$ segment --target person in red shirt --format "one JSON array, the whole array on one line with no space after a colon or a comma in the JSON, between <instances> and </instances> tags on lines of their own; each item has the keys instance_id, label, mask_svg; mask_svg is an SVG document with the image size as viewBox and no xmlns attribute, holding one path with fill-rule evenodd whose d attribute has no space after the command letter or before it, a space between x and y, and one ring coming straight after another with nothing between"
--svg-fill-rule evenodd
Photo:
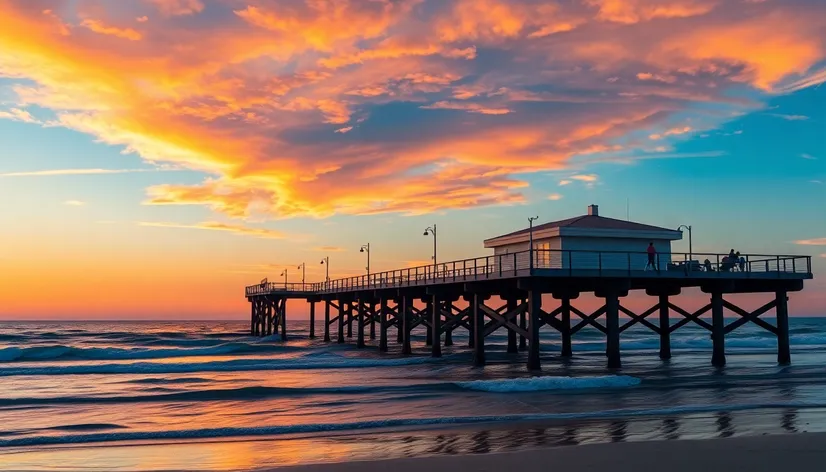
<instances>
[{"instance_id":1,"label":"person in red shirt","mask_svg":"<svg viewBox=\"0 0 826 472\"><path fill-rule=\"evenodd\" d=\"M658 270L656 264L656 250L654 246L653 242L650 242L647 250L648 258L648 262L645 268L646 272L651 266L654 270Z\"/></svg>"}]
</instances>

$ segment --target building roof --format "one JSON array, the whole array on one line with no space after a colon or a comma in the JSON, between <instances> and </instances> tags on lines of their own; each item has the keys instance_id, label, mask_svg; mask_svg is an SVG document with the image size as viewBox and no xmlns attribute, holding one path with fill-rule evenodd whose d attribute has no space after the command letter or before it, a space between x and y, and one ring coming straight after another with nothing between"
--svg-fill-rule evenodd
<instances>
[{"instance_id":1,"label":"building roof","mask_svg":"<svg viewBox=\"0 0 826 472\"><path fill-rule=\"evenodd\" d=\"M565 228L589 230L600 230L661 232L663 231L675 233L680 232L673 229L654 226L634 222L599 216L596 214L589 214L558 221L546 223L533 227L534 234L547 230L558 228ZM485 240L484 243L487 244L496 240L521 236L526 235L531 231L529 227L521 230L509 233Z\"/></svg>"}]
</instances>

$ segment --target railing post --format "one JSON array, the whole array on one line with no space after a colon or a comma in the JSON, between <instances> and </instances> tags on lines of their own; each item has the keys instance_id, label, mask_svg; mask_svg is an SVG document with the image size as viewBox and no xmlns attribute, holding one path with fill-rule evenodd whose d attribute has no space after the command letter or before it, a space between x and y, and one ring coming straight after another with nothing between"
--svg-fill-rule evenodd
<instances>
[{"instance_id":1,"label":"railing post","mask_svg":"<svg viewBox=\"0 0 826 472\"><path fill-rule=\"evenodd\" d=\"M514 276L517 276L518 272L517 273L518 269L517 254L519 254L515 252L514 254L513 252L513 258L514 272Z\"/></svg>"},{"instance_id":2,"label":"railing post","mask_svg":"<svg viewBox=\"0 0 826 472\"><path fill-rule=\"evenodd\" d=\"M779 279L780 277L780 255L776 256L776 268L778 276Z\"/></svg>"}]
</instances>

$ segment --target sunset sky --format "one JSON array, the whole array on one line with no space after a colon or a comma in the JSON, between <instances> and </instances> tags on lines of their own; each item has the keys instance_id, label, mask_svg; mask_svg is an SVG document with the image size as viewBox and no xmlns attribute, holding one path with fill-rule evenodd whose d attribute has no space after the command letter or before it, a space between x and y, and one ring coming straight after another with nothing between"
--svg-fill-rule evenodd
<instances>
[{"instance_id":1,"label":"sunset sky","mask_svg":"<svg viewBox=\"0 0 826 472\"><path fill-rule=\"evenodd\" d=\"M169 318L239 318L250 316L242 288L265 277L276 282L285 267L291 281L302 281L298 265L306 261L308 282L324 279L323 257L330 256L331 278L364 273L362 244L371 243L373 272L427 263L433 247L423 228L437 223L441 261L486 255L481 240L527 226L527 217L539 215L540 223L584 214L587 204L598 204L602 215L625 219L627 201L632 220L665 227L694 226L694 251L813 255L816 276L826 270L826 85L826 1L817 0L0 0L0 319ZM820 277L792 300L795 314L826 315L826 278ZM688 251L686 240L673 250Z\"/></svg>"}]
</instances>

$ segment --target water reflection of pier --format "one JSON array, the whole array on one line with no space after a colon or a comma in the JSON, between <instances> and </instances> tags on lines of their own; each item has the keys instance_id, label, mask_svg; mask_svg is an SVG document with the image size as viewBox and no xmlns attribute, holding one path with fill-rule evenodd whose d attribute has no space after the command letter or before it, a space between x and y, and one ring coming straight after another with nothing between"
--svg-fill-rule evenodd
<instances>
[{"instance_id":1,"label":"water reflection of pier","mask_svg":"<svg viewBox=\"0 0 826 472\"><path fill-rule=\"evenodd\" d=\"M646 419L635 418L589 421L573 424L529 425L519 428L499 428L491 427L480 430L448 430L433 434L424 433L414 434L408 433L395 439L382 439L382 443L399 443L404 456L480 454L512 451L539 448L613 442L715 438L726 438L757 433L750 424L749 413L734 413L722 411L701 415L673 416ZM778 412L760 413L769 415L775 427L772 431L794 433L799 431L797 409L785 409ZM342 441L363 442L364 438L343 438ZM736 428L738 417L744 425L740 431Z\"/></svg>"}]
</instances>

